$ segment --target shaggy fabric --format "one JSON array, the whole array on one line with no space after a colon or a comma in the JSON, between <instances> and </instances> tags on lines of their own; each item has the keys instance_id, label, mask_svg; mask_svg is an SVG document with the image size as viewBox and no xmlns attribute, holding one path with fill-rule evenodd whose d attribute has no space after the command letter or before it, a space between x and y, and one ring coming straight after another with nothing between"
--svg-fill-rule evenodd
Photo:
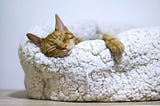
<instances>
[{"instance_id":1,"label":"shaggy fabric","mask_svg":"<svg viewBox=\"0 0 160 106\"><path fill-rule=\"evenodd\" d=\"M70 28L76 35L85 39L93 39L101 36L105 32L116 33L118 38L125 44L125 50L123 56L122 62L119 67L114 67L114 63L111 57L110 51L102 40L90 40L82 42L77 45L71 50L70 55L63 58L49 58L42 54L39 48L30 42L26 39L20 44L19 49L19 55L20 61L25 73L25 85L27 93L30 98L41 99L45 99L63 101L104 101L102 102L111 101L137 101L156 100L160 100L160 33L160 27L137 28L126 31L124 31L131 28L127 27L114 27L107 26L96 24L90 24L86 24L77 26L71 25ZM31 32L40 36L44 36L52 31L52 27L48 26L43 27L37 27Z\"/></svg>"}]
</instances>

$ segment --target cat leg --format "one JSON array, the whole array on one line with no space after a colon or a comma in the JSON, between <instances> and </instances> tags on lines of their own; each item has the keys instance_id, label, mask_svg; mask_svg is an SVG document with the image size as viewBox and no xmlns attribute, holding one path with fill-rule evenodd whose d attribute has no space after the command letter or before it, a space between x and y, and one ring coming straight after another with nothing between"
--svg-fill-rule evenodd
<instances>
[{"instance_id":1,"label":"cat leg","mask_svg":"<svg viewBox=\"0 0 160 106\"><path fill-rule=\"evenodd\" d=\"M104 34L102 38L102 40L104 40L106 44L106 45L109 49L111 53L112 58L114 61L114 65L116 66L120 64L121 63L122 55L124 51L124 46L122 42L117 38L113 35L109 34Z\"/></svg>"}]
</instances>

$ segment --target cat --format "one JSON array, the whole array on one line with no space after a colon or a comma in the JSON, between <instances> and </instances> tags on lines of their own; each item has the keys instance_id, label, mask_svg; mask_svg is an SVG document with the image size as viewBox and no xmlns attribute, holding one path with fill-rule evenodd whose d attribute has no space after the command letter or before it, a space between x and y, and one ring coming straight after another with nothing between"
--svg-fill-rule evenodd
<instances>
[{"instance_id":1,"label":"cat","mask_svg":"<svg viewBox=\"0 0 160 106\"><path fill-rule=\"evenodd\" d=\"M81 42L82 41L81 39L74 36L63 23L57 14L55 16L56 21L55 30L51 33L45 38L41 38L36 35L35 35L31 33L27 33L27 36L29 40L30 40L39 47L40 47L42 53L49 57L63 57L68 55L68 53L74 46L75 45Z\"/></svg>"},{"instance_id":2,"label":"cat","mask_svg":"<svg viewBox=\"0 0 160 106\"><path fill-rule=\"evenodd\" d=\"M68 29L63 23L57 14L55 16L55 22L56 22L55 26L55 30L47 36L45 38L41 38L36 35L32 34L33 33L28 33L26 34L28 39L33 43L39 47L40 47L42 53L49 57L63 57L68 55L70 50L77 44L83 41L82 39L78 38L72 33L68 30ZM122 42L114 36L110 34L104 34L102 38L106 44L110 51L115 64L120 64L123 52L124 52L124 46Z\"/></svg>"}]
</instances>

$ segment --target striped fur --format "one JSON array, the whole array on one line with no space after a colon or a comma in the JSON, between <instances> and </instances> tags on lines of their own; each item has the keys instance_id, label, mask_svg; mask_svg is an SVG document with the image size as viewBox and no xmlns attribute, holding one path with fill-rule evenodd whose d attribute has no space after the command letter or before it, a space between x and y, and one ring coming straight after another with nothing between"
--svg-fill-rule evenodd
<instances>
[{"instance_id":1,"label":"striped fur","mask_svg":"<svg viewBox=\"0 0 160 106\"><path fill-rule=\"evenodd\" d=\"M41 48L42 53L49 57L62 57L67 56L70 50L77 44L82 41L82 40L74 36L63 23L60 18L56 14L56 23L54 32L50 34L46 37L44 38L40 38L37 36L33 34L29 33L27 35L28 39L29 39L35 44ZM107 47L108 47L111 52L112 57L115 62L115 64L119 64L121 62L121 58L124 51L124 46L122 42L118 40L115 36L108 34L104 34L102 38L105 42Z\"/></svg>"}]
</instances>

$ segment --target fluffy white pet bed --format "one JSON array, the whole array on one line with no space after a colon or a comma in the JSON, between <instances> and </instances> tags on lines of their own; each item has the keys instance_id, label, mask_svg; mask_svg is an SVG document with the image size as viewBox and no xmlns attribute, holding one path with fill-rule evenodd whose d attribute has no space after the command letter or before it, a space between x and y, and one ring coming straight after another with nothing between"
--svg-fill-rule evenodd
<instances>
[{"instance_id":1,"label":"fluffy white pet bed","mask_svg":"<svg viewBox=\"0 0 160 106\"><path fill-rule=\"evenodd\" d=\"M125 51L123 55L122 64L117 68L112 67L114 65L109 49L105 45L104 41L100 40L91 40L80 43L74 47L71 51L70 55L63 58L49 58L44 55L40 52L40 49L26 39L20 44L19 51L19 55L21 63L25 73L25 85L27 93L30 98L41 99L45 99L63 101L125 101L137 101L156 100L160 100L160 27L153 27L133 29L126 31L124 31L130 28L122 26L116 27L107 26L92 23L92 24L85 23L73 26L74 25L70 26L70 30L80 37L85 38L92 39L98 37L101 33L105 32L116 33L120 40L124 43L125 47ZM45 36L52 31L53 27L47 26L37 27L31 32L38 35Z\"/></svg>"}]
</instances>

